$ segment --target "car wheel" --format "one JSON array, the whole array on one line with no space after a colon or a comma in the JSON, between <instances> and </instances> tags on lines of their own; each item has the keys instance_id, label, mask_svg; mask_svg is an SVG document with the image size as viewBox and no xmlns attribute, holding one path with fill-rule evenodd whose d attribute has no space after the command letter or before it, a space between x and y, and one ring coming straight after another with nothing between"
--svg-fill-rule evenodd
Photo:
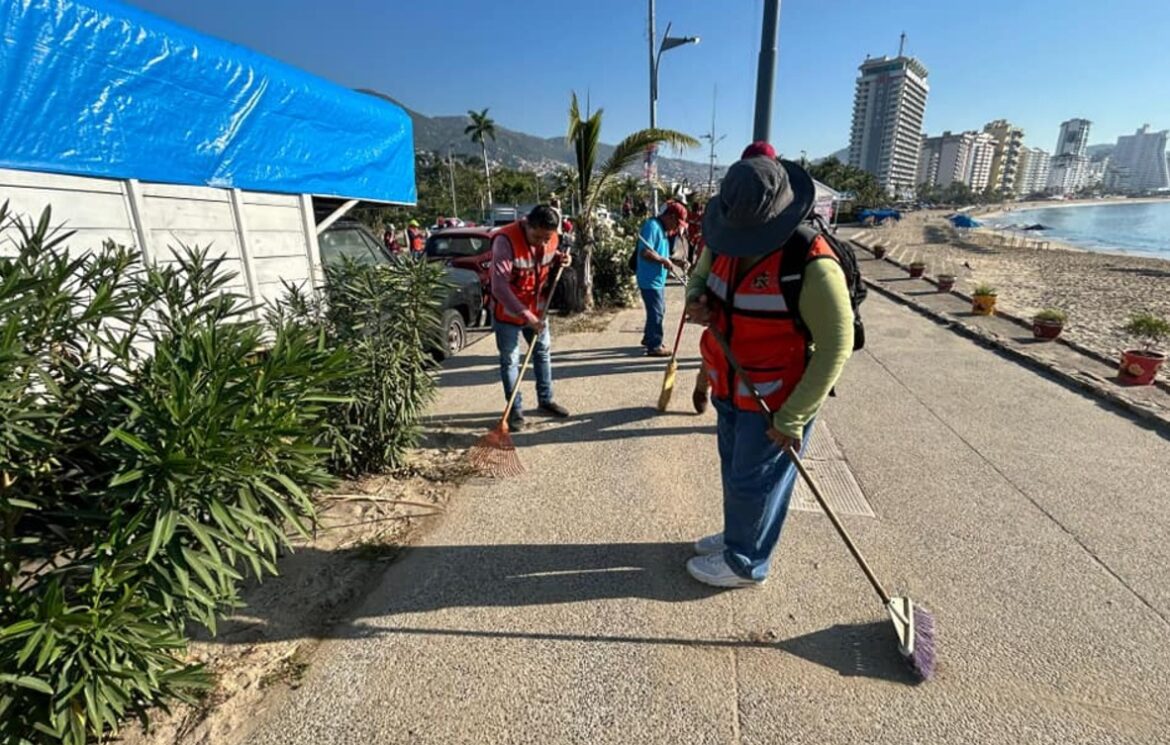
<instances>
[{"instance_id":1,"label":"car wheel","mask_svg":"<svg viewBox=\"0 0 1170 745\"><path fill-rule=\"evenodd\" d=\"M466 343L467 334L464 321L460 313L455 310L446 310L443 318L444 340L444 353L446 357L450 357L462 350Z\"/></svg>"}]
</instances>

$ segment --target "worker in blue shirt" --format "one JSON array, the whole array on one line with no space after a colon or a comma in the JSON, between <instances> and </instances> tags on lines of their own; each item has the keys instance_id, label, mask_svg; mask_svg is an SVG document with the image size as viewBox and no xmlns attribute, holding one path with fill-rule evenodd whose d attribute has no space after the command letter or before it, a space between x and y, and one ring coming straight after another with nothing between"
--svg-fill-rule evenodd
<instances>
[{"instance_id":1,"label":"worker in blue shirt","mask_svg":"<svg viewBox=\"0 0 1170 745\"><path fill-rule=\"evenodd\" d=\"M680 229L686 225L687 211L683 204L673 200L667 202L658 216L647 219L642 225L638 236L636 278L646 311L646 321L642 343L646 355L654 357L671 357L671 350L663 346L664 335L663 324L665 312L665 289L667 276L671 269L671 236L677 235Z\"/></svg>"}]
</instances>

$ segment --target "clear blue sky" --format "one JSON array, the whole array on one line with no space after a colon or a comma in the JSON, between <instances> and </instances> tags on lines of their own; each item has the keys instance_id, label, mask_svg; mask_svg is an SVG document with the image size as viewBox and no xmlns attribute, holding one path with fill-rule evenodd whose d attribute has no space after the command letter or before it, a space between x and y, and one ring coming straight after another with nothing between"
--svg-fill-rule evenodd
<instances>
[{"instance_id":1,"label":"clear blue sky","mask_svg":"<svg viewBox=\"0 0 1170 745\"><path fill-rule=\"evenodd\" d=\"M931 88L926 117L926 131L977 129L992 119L1005 118L1025 128L1025 143L1052 151L1061 121L1078 116L1094 121L1090 143L1110 142L1148 122L1156 129L1170 128L1170 1L1159 0L982 0L978 4L929 0L787 0L783 2L772 140L784 155L818 157L847 145L856 70L866 55L896 54L900 32L908 34L907 51L927 64ZM136 5L197 29L255 49L347 86L376 88L431 116L484 108L503 126L542 136L563 135L570 91L606 110L603 139L611 143L648 123L647 3L643 0L589 0L571 3L554 0L331 0L130 0ZM702 42L664 53L660 78L659 124L698 136L710 129L713 87L718 86L717 131L728 135L718 152L722 164L734 159L751 136L755 79L762 10L760 0L658 0L658 34L673 20L672 35L700 35ZM702 160L706 150L688 152L687 158Z\"/></svg>"}]
</instances>

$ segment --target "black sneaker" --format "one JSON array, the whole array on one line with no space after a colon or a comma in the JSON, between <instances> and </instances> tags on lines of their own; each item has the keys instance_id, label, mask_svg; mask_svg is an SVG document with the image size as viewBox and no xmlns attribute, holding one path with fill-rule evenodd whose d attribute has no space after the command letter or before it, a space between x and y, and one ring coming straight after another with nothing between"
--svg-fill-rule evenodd
<instances>
[{"instance_id":1,"label":"black sneaker","mask_svg":"<svg viewBox=\"0 0 1170 745\"><path fill-rule=\"evenodd\" d=\"M524 429L526 422L522 412L514 410L510 413L507 422L508 430L512 432L518 432Z\"/></svg>"},{"instance_id":2,"label":"black sneaker","mask_svg":"<svg viewBox=\"0 0 1170 745\"><path fill-rule=\"evenodd\" d=\"M539 410L559 418L565 418L570 416L570 412L563 406L555 402L548 402L539 404Z\"/></svg>"}]
</instances>

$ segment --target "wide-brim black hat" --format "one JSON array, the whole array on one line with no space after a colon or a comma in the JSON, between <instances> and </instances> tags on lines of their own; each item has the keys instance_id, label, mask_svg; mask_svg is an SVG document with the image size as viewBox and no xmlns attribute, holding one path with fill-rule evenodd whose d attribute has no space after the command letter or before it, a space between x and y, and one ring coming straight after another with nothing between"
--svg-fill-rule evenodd
<instances>
[{"instance_id":1,"label":"wide-brim black hat","mask_svg":"<svg viewBox=\"0 0 1170 745\"><path fill-rule=\"evenodd\" d=\"M703 218L702 233L706 245L716 253L733 257L748 257L766 254L780 248L812 210L815 200L815 184L808 172L794 162L763 157L752 157L738 161L729 168L721 183L719 193L708 202Z\"/></svg>"}]
</instances>

